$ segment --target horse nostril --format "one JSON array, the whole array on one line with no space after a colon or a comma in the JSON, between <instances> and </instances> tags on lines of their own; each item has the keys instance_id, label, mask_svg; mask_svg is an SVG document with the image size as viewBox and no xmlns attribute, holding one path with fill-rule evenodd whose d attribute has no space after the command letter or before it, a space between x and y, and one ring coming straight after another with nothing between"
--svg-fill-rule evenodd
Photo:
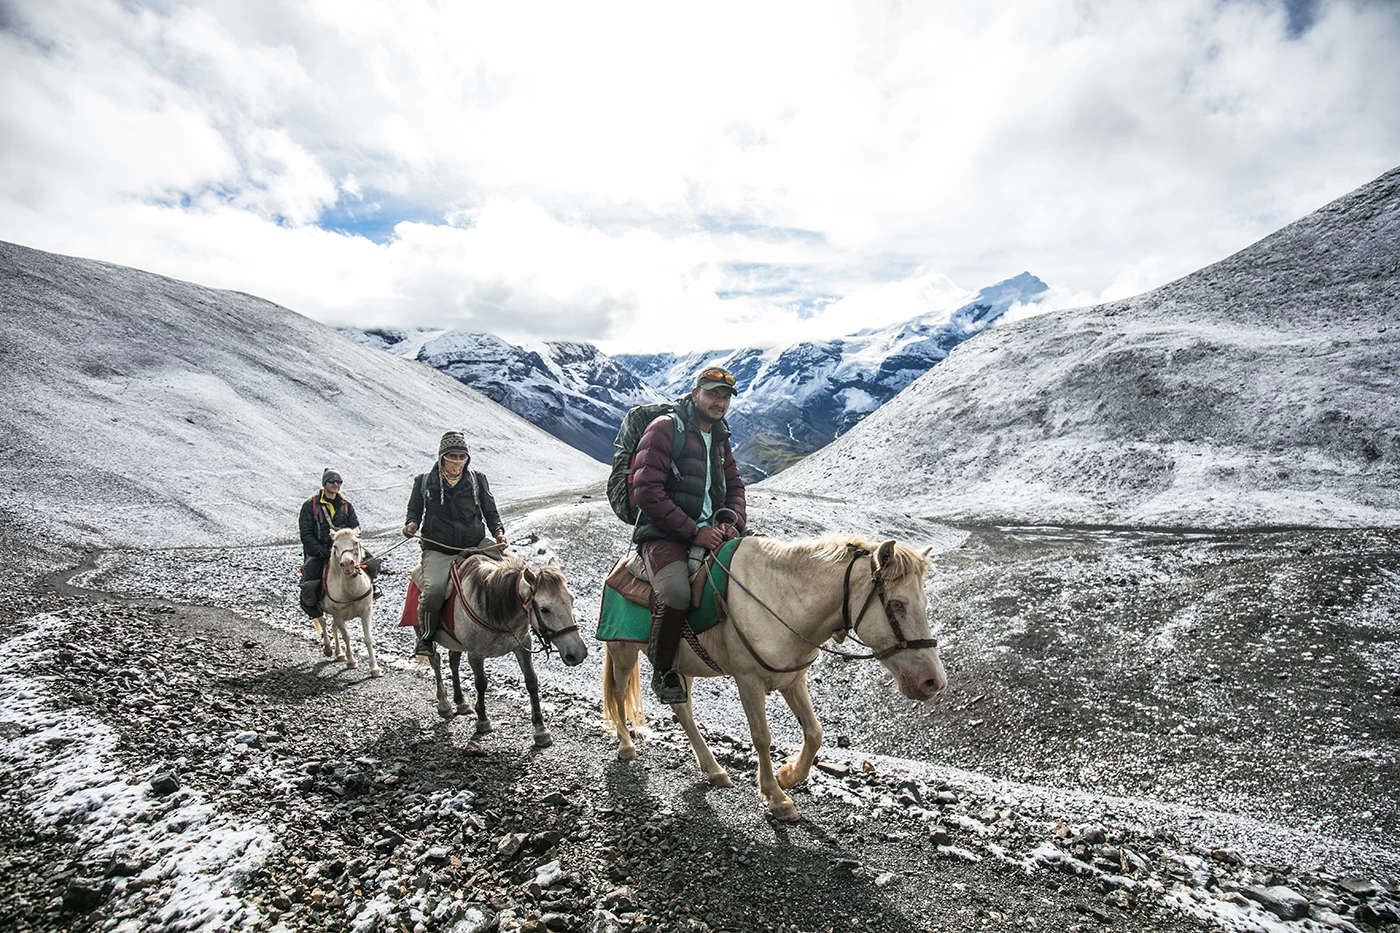
<instances>
[{"instance_id":1,"label":"horse nostril","mask_svg":"<svg viewBox=\"0 0 1400 933\"><path fill-rule=\"evenodd\" d=\"M923 685L928 693L933 694L940 692L944 685L936 678L930 678L925 681Z\"/></svg>"}]
</instances>

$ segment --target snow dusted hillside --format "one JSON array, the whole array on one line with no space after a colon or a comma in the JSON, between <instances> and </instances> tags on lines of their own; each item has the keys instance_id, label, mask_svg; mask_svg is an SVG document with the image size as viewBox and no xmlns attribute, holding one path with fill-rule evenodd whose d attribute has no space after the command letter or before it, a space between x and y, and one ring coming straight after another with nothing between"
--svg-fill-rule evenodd
<instances>
[{"instance_id":1,"label":"snow dusted hillside","mask_svg":"<svg viewBox=\"0 0 1400 933\"><path fill-rule=\"evenodd\" d=\"M358 330L345 327L342 332L362 344L423 363L473 388L561 440L603 462L611 462L615 434L628 408L658 400L661 396L593 345L581 342L544 342L532 347L517 347L493 335L452 330Z\"/></svg>"},{"instance_id":2,"label":"snow dusted hillside","mask_svg":"<svg viewBox=\"0 0 1400 933\"><path fill-rule=\"evenodd\" d=\"M751 479L780 470L838 437L945 358L952 348L995 324L1012 306L1033 304L1047 295L1047 285L1032 274L1024 273L984 289L960 307L931 312L904 322L834 340L767 349L750 348L689 354L619 355L616 359L669 397L688 391L695 373L707 365L724 365L740 379L741 394L729 414L738 445L736 455L751 468Z\"/></svg>"},{"instance_id":3,"label":"snow dusted hillside","mask_svg":"<svg viewBox=\"0 0 1400 933\"><path fill-rule=\"evenodd\" d=\"M1211 527L1395 525L1400 519L1400 168L1217 264L1130 300L1036 317L993 330L956 349L947 360L832 445L769 482L775 489L901 503L909 513L969 521Z\"/></svg>"},{"instance_id":4,"label":"snow dusted hillside","mask_svg":"<svg viewBox=\"0 0 1400 933\"><path fill-rule=\"evenodd\" d=\"M365 526L380 529L401 524L412 474L431 466L442 430L464 428L472 440L474 465L487 473L502 504L602 482L605 468L490 401L435 371L370 349L282 307L245 294L215 290L114 265L51 254L0 242L0 364L6 376L6 404L0 412L0 497L6 522L65 526L73 536L96 544L177 545L264 541L296 537L296 509L316 487L325 465L339 469Z\"/></svg>"}]
</instances>

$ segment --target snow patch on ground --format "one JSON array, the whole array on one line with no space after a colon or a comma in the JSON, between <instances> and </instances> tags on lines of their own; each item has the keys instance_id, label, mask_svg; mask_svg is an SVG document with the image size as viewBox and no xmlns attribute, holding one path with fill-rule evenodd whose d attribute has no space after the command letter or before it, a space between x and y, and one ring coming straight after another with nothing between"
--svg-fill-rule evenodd
<instances>
[{"instance_id":1,"label":"snow patch on ground","mask_svg":"<svg viewBox=\"0 0 1400 933\"><path fill-rule=\"evenodd\" d=\"M20 620L16 626L29 630L0 644L0 721L7 737L0 754L9 767L30 775L24 784L34 793L28 808L39 825L64 826L88 852L105 857L134 859L147 866L135 877L118 877L114 883L114 899L148 897L153 889L165 900L158 913L165 929L176 931L220 930L255 924L262 918L256 907L243 902L236 892L244 881L278 846L272 829L259 823L243 824L197 793L181 789L162 799L152 794L150 775L127 774L114 752L118 737L109 727L72 710L58 710L45 684L24 674L34 653L46 650L75 633L74 620L48 614Z\"/></svg>"}]
</instances>

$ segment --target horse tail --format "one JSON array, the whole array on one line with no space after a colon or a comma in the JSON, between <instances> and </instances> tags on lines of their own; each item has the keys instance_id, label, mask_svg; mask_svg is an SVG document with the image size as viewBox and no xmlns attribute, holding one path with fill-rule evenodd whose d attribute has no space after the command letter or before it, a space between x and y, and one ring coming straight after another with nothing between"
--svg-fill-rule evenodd
<instances>
[{"instance_id":1,"label":"horse tail","mask_svg":"<svg viewBox=\"0 0 1400 933\"><path fill-rule=\"evenodd\" d=\"M627 684L620 703L617 694L617 683L614 672L611 642L605 642L605 654L603 666L602 695L602 704L605 717L618 731L627 731L629 721L640 727L644 722L644 715L640 682L639 664L634 663L631 668Z\"/></svg>"},{"instance_id":2,"label":"horse tail","mask_svg":"<svg viewBox=\"0 0 1400 933\"><path fill-rule=\"evenodd\" d=\"M324 632L322 618L318 616L312 619L313 624L317 637L324 637Z\"/></svg>"}]
</instances>

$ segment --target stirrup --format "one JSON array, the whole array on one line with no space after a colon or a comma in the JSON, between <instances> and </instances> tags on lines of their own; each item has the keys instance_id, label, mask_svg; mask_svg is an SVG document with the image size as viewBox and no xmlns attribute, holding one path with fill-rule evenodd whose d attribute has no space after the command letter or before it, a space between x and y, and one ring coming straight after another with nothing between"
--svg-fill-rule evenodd
<instances>
[{"instance_id":1,"label":"stirrup","mask_svg":"<svg viewBox=\"0 0 1400 933\"><path fill-rule=\"evenodd\" d=\"M654 671L652 679L652 688L660 702L669 705L686 703L688 698L684 682L680 675L673 670L664 672Z\"/></svg>"}]
</instances>

